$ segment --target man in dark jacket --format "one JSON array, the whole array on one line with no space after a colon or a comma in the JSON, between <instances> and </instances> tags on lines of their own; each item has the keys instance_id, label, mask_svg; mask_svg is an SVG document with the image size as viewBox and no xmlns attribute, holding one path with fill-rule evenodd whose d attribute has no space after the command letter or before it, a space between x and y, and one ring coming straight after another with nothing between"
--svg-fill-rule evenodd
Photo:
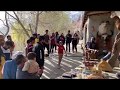
<instances>
[{"instance_id":1,"label":"man in dark jacket","mask_svg":"<svg viewBox=\"0 0 120 90\"><path fill-rule=\"evenodd\" d=\"M72 39L72 35L70 34L70 30L69 30L67 35L66 36L66 52L68 49L68 45L69 47L69 53L70 51L70 44Z\"/></svg>"},{"instance_id":2,"label":"man in dark jacket","mask_svg":"<svg viewBox=\"0 0 120 90\"><path fill-rule=\"evenodd\" d=\"M49 44L50 46L49 37L48 30L44 31L47 33L44 35L44 51L46 47L47 48L47 52L48 52L47 56L49 56L50 52L50 48Z\"/></svg>"},{"instance_id":3,"label":"man in dark jacket","mask_svg":"<svg viewBox=\"0 0 120 90\"><path fill-rule=\"evenodd\" d=\"M40 36L39 38L39 42L34 46L33 51L35 54L36 52L36 60L39 65L40 69L42 69L43 71L44 67L44 45L43 47L44 36ZM41 73L41 75L42 75L42 74Z\"/></svg>"},{"instance_id":4,"label":"man in dark jacket","mask_svg":"<svg viewBox=\"0 0 120 90\"><path fill-rule=\"evenodd\" d=\"M63 45L65 44L65 38L63 32L59 37L58 41L62 41Z\"/></svg>"}]
</instances>

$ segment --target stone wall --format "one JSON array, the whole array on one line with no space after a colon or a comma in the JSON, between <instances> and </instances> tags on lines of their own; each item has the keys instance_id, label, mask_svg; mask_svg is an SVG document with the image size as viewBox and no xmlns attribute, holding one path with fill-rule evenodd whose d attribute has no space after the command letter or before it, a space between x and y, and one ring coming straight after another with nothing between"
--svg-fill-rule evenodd
<instances>
[{"instance_id":1,"label":"stone wall","mask_svg":"<svg viewBox=\"0 0 120 90\"><path fill-rule=\"evenodd\" d=\"M108 13L108 14L98 14L98 15L92 15L88 17L87 21L86 21L86 24L84 25L84 31L83 32L84 32L84 44L85 44L85 41L87 42L90 41L91 36L93 36L96 37L97 35L98 28L101 22L103 21L109 21L111 26L111 29L114 30L114 34L112 38L112 39L114 43L114 38L115 38L115 36L118 33L118 30L116 30L113 19L110 18L110 14ZM87 25L87 31L85 32L85 25ZM94 26L94 29L96 29L93 31L92 28ZM86 34L86 38L85 38L85 34ZM86 39L86 40L85 40Z\"/></svg>"}]
</instances>

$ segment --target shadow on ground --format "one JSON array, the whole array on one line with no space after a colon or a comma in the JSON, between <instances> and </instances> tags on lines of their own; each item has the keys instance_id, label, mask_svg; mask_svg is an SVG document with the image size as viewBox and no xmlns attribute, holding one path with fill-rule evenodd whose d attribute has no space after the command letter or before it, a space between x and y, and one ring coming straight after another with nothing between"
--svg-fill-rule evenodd
<instances>
[{"instance_id":1,"label":"shadow on ground","mask_svg":"<svg viewBox=\"0 0 120 90\"><path fill-rule=\"evenodd\" d=\"M57 53L50 55L50 57L45 58L45 67L44 72L41 78L42 79L54 79L58 77L59 76L60 76L65 72L67 72L71 70L72 69L73 69L81 64L82 53L81 55L81 53L71 54L71 53L67 55L69 56L64 56L61 63L62 68L60 69L57 68L58 58L58 57Z\"/></svg>"}]
</instances>

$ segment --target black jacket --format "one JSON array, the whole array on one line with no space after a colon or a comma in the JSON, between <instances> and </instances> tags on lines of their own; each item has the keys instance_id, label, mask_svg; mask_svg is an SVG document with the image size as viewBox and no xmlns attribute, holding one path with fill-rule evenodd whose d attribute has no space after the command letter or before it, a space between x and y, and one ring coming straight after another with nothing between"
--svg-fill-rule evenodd
<instances>
[{"instance_id":1,"label":"black jacket","mask_svg":"<svg viewBox=\"0 0 120 90\"><path fill-rule=\"evenodd\" d=\"M34 52L36 53L36 60L40 67L43 67L44 65L44 46L42 44L38 43L34 46L33 51Z\"/></svg>"},{"instance_id":2,"label":"black jacket","mask_svg":"<svg viewBox=\"0 0 120 90\"><path fill-rule=\"evenodd\" d=\"M59 36L59 41L62 41L63 45L65 44L65 37L63 36Z\"/></svg>"},{"instance_id":3,"label":"black jacket","mask_svg":"<svg viewBox=\"0 0 120 90\"><path fill-rule=\"evenodd\" d=\"M66 37L66 43L71 43L72 37L72 35L71 34L67 34Z\"/></svg>"}]
</instances>

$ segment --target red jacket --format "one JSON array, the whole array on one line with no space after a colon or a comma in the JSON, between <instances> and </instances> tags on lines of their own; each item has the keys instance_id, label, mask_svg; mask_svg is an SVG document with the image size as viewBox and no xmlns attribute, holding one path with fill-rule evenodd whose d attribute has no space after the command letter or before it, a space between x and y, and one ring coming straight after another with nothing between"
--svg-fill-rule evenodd
<instances>
[{"instance_id":1,"label":"red jacket","mask_svg":"<svg viewBox=\"0 0 120 90\"><path fill-rule=\"evenodd\" d=\"M63 52L65 49L63 45L58 45L58 52L59 54L63 54Z\"/></svg>"}]
</instances>

